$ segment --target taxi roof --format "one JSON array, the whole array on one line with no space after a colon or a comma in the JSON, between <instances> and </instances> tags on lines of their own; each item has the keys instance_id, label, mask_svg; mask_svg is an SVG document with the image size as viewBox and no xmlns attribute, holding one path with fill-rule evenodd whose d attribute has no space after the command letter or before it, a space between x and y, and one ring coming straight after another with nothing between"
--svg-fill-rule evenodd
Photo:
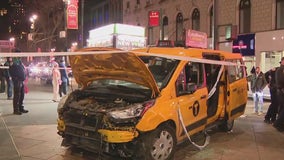
<instances>
[{"instance_id":1,"label":"taxi roof","mask_svg":"<svg viewBox=\"0 0 284 160\"><path fill-rule=\"evenodd\" d=\"M135 52L148 54L146 53L149 53L160 54L172 56L185 56L195 58L203 58L203 54L208 54L217 55L221 57L221 59L228 60L235 59L239 59L242 57L241 54L237 53L232 53L224 51L207 49L190 48L178 47L148 47L150 48L135 49L131 51Z\"/></svg>"}]
</instances>

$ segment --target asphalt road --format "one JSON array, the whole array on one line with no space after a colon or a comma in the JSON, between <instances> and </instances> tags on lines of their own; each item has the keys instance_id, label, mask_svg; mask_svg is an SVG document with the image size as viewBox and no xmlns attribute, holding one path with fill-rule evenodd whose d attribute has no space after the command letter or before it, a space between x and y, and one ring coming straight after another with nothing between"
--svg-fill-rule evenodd
<instances>
[{"instance_id":1,"label":"asphalt road","mask_svg":"<svg viewBox=\"0 0 284 160\"><path fill-rule=\"evenodd\" d=\"M52 87L38 81L29 81L30 92L26 95L24 103L26 109L30 112L22 115L12 115L12 100L6 100L6 94L0 94L0 155L0 160L16 160L20 159L27 160L79 160L96 159L94 160L104 159L100 155L92 154L78 150L73 150L60 146L61 141L61 137L57 135L56 123L57 115L57 103L52 102ZM270 125L263 122L263 116L258 116L253 114L253 105L250 99L246 109L245 115L239 118L235 121L235 125L233 131L229 133L220 132L213 130L209 132L210 138L210 144L201 151L187 141L179 145L175 156L175 160L240 160L268 160L272 159L277 160L282 160L284 151L284 134L277 131ZM196 142L201 144L203 140L202 136L192 137ZM266 110L270 102L266 102L264 108ZM116 157L111 159L117 159Z\"/></svg>"}]
</instances>

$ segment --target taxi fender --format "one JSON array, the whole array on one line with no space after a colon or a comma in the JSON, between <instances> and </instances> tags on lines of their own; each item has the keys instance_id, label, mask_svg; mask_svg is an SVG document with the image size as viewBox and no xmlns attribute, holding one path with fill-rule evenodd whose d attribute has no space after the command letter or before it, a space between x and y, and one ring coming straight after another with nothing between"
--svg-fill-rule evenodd
<instances>
[{"instance_id":1,"label":"taxi fender","mask_svg":"<svg viewBox=\"0 0 284 160\"><path fill-rule=\"evenodd\" d=\"M164 113L156 112L152 110L147 111L140 121L136 126L136 127L139 131L143 131L144 132L153 130L157 128L160 124L165 122L169 120L171 120L175 122L176 125L177 117L177 113L176 111L172 109L172 111L165 111Z\"/></svg>"}]
</instances>

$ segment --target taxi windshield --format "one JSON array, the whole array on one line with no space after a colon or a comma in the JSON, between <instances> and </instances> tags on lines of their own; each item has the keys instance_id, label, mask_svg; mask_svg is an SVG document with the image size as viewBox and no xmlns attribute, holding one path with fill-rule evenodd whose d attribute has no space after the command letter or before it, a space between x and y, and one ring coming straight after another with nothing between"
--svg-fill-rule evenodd
<instances>
[{"instance_id":1,"label":"taxi windshield","mask_svg":"<svg viewBox=\"0 0 284 160\"><path fill-rule=\"evenodd\" d=\"M167 85L179 62L179 60L153 56L139 56L142 60L148 67L149 70L152 74L159 88L160 89L164 88Z\"/></svg>"}]
</instances>

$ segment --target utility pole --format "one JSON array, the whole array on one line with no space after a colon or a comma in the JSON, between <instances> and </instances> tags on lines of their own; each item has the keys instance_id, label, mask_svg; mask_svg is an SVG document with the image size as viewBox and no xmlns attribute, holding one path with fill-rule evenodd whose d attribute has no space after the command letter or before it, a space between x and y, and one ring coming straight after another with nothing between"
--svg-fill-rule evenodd
<instances>
[{"instance_id":1,"label":"utility pole","mask_svg":"<svg viewBox=\"0 0 284 160\"><path fill-rule=\"evenodd\" d=\"M212 33L213 31L212 36L212 42L213 48L214 50L218 50L219 48L219 44L218 40L219 42L218 26L218 5L219 7L218 2L218 0L213 0L213 26Z\"/></svg>"}]
</instances>

